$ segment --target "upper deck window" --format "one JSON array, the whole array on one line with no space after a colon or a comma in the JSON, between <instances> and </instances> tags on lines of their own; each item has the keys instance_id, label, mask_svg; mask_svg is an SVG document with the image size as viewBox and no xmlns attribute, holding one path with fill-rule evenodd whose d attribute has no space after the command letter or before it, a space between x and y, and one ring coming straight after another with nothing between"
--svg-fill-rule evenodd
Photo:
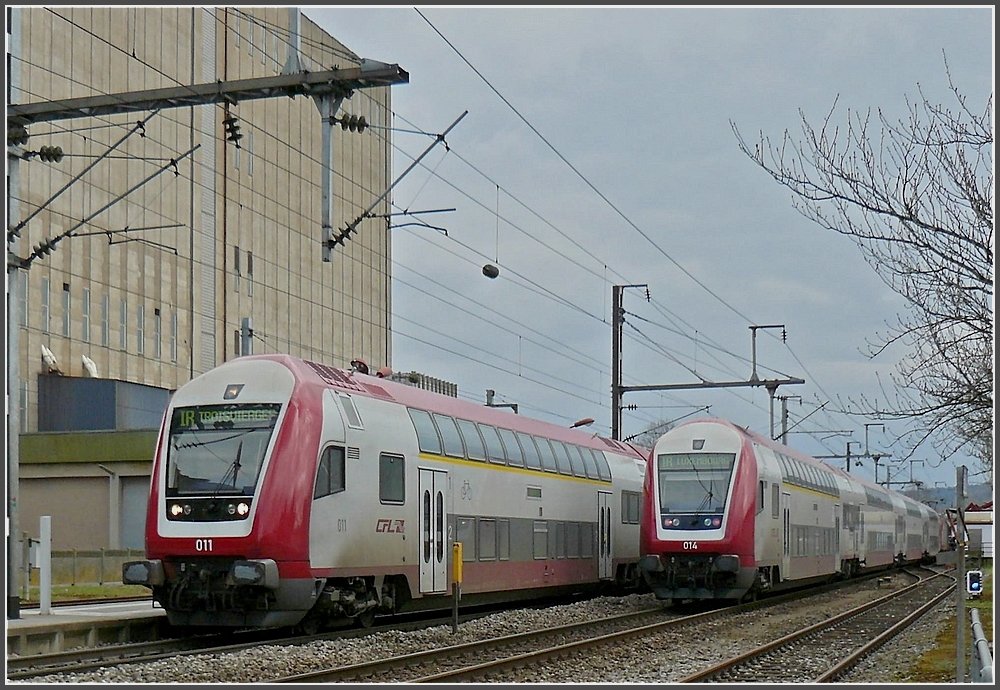
<instances>
[{"instance_id":1,"label":"upper deck window","mask_svg":"<svg viewBox=\"0 0 1000 690\"><path fill-rule=\"evenodd\" d=\"M418 440L419 451L437 454L442 454L442 441L430 416L426 411L409 408L407 408L417 434Z\"/></svg>"}]
</instances>

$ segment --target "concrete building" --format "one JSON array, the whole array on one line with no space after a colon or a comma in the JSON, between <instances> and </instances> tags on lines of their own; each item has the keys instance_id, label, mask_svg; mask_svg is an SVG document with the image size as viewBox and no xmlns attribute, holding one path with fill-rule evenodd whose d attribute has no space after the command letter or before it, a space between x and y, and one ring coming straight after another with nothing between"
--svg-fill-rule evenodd
<instances>
[{"instance_id":1,"label":"concrete building","mask_svg":"<svg viewBox=\"0 0 1000 690\"><path fill-rule=\"evenodd\" d=\"M8 229L8 258L23 265L7 274L17 296L8 335L18 345L10 399L21 435L87 433L53 444L51 435L26 442L21 459L19 529L37 537L38 517L67 507L67 515L118 509L101 520L53 519L54 543L84 548L134 547L155 432L108 446L98 439L108 433L134 434L150 422L84 423L66 426L67 418L86 419L87 400L130 385L169 393L198 375L244 352L286 352L328 365L345 366L359 355L375 366L391 366L389 198L375 203L391 183L390 90L400 79L349 84L332 122L332 179L328 195L323 191L323 119L315 97L275 92L274 96L198 105L171 105L158 110L128 110L128 99L108 99L121 112L28 122L27 137L12 142L12 106L264 78L293 72L359 68L381 63L363 60L292 7L44 7L8 8ZM344 228L370 208L370 216L324 260L324 208L333 231ZM52 376L65 376L59 399L41 402ZM103 390L81 388L93 377L123 384ZM347 116L364 117L368 127L352 132ZM63 158L48 154L57 145Z\"/></svg>"}]
</instances>

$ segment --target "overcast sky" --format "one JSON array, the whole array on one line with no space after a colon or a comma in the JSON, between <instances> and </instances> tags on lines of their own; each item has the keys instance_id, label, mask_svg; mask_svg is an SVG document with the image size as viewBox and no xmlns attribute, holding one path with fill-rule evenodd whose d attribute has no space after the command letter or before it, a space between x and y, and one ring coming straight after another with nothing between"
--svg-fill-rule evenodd
<instances>
[{"instance_id":1,"label":"overcast sky","mask_svg":"<svg viewBox=\"0 0 1000 690\"><path fill-rule=\"evenodd\" d=\"M611 286L648 285L624 290L623 385L745 381L751 376L751 325L783 325L757 331L756 359L759 378L802 378L806 384L779 386L777 396L788 396L789 445L815 455L863 453L867 434L869 450L902 456L899 426L843 413L850 399L879 394L905 350L894 349L870 360L865 348L902 309L902 300L884 285L851 241L807 221L792 207L792 196L740 152L731 121L745 137L799 135L800 115L817 126L836 103L834 121L843 125L848 109L903 115L920 88L933 100L950 105L945 56L957 87L979 111L993 91L993 7L778 8L686 7L579 8L575 7L302 7L305 14L361 57L398 65L409 73L409 83L392 87L395 178L432 144L434 135L460 121L394 189L395 211L456 210L393 218L394 223L423 223L448 230L409 225L393 230L393 369L418 371L456 383L461 397L485 403L486 389L496 391L495 402L518 403L520 413L567 425L590 416L594 432L611 435ZM771 424L768 392L759 387L624 394L623 438L657 422L710 413L767 435ZM929 446L891 477L954 485L956 464L978 465L966 456L943 464ZM483 277L486 262L500 267L497 279ZM872 461L852 470L873 479ZM774 401L774 425L780 432L781 404Z\"/></svg>"}]
</instances>

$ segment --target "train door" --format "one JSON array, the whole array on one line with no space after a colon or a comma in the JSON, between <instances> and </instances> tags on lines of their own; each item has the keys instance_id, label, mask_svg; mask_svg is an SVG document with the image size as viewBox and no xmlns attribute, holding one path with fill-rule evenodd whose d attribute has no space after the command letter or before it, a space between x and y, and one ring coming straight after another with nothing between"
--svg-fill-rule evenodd
<instances>
[{"instance_id":1,"label":"train door","mask_svg":"<svg viewBox=\"0 0 1000 690\"><path fill-rule=\"evenodd\" d=\"M419 468L418 473L419 501L420 565L420 591L425 594L446 592L448 584L447 572L448 552L446 525L447 521L445 494L448 478L447 471Z\"/></svg>"},{"instance_id":2,"label":"train door","mask_svg":"<svg viewBox=\"0 0 1000 690\"><path fill-rule=\"evenodd\" d=\"M612 550L612 529L610 499L612 494L610 492L598 491L598 566L600 579L610 579L613 575Z\"/></svg>"},{"instance_id":3,"label":"train door","mask_svg":"<svg viewBox=\"0 0 1000 690\"><path fill-rule=\"evenodd\" d=\"M782 492L781 497L782 525L782 551L781 580L785 580L789 578L790 571L790 550L791 536L790 513L790 493L786 492Z\"/></svg>"},{"instance_id":4,"label":"train door","mask_svg":"<svg viewBox=\"0 0 1000 690\"><path fill-rule=\"evenodd\" d=\"M841 504L834 504L833 509L833 522L834 526L833 539L833 551L834 555L833 570L839 569L842 562L841 541Z\"/></svg>"}]
</instances>

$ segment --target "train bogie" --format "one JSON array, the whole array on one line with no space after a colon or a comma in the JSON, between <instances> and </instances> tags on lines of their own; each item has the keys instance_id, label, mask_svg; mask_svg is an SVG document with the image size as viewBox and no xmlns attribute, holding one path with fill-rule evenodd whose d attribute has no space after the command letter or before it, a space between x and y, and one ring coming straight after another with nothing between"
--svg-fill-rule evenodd
<instances>
[{"instance_id":1,"label":"train bogie","mask_svg":"<svg viewBox=\"0 0 1000 690\"><path fill-rule=\"evenodd\" d=\"M576 591L609 583L638 583L639 502L645 465L643 452L621 443L362 374L342 371L279 354L240 358L196 378L177 391L165 415L154 466L147 517L146 560L126 564L123 580L149 586L174 624L261 627L298 625L311 628L340 618L370 622L373 615L411 608L450 607L457 558L461 559L463 601L519 599L556 591Z\"/></svg>"}]
</instances>

